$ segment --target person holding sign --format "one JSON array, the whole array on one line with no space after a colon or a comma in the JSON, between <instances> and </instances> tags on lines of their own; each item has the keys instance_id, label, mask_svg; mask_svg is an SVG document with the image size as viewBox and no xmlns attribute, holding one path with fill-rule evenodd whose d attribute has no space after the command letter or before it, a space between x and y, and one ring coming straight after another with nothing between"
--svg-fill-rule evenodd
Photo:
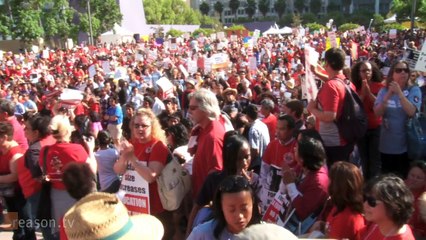
<instances>
[{"instance_id":1,"label":"person holding sign","mask_svg":"<svg viewBox=\"0 0 426 240\"><path fill-rule=\"evenodd\" d=\"M129 211L137 214L144 213L149 213L157 217L162 222L165 227L165 232L164 239L171 239L172 233L170 226L174 226L171 222L172 218L171 213L164 210L159 197L156 179L161 173L167 161L169 151L166 145L166 136L158 120L155 115L150 109L140 108L135 114L131 120L130 124L132 136L129 142L123 139L120 145L121 148L119 160L114 164L114 171L118 174L123 174L123 179L120 189L125 192L124 202ZM140 199L144 200L148 192L148 209L145 209L138 204ZM148 185L148 189L139 186Z\"/></svg>"}]
</instances>

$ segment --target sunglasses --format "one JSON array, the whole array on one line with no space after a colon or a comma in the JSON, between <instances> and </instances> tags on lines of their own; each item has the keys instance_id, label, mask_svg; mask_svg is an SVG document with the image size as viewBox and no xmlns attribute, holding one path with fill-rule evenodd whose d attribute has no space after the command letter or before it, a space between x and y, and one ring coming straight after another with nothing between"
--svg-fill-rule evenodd
<instances>
[{"instance_id":1,"label":"sunglasses","mask_svg":"<svg viewBox=\"0 0 426 240\"><path fill-rule=\"evenodd\" d=\"M409 73L409 68L395 68L394 71L396 73L401 73L402 72Z\"/></svg>"},{"instance_id":2,"label":"sunglasses","mask_svg":"<svg viewBox=\"0 0 426 240\"><path fill-rule=\"evenodd\" d=\"M235 176L233 177L229 177L222 181L220 185L219 186L218 190L221 192L229 193L236 192L247 189L249 189L250 185L248 180L245 177L241 176Z\"/></svg>"},{"instance_id":3,"label":"sunglasses","mask_svg":"<svg viewBox=\"0 0 426 240\"><path fill-rule=\"evenodd\" d=\"M376 207L378 202L380 202L380 200L377 200L377 199L373 197L368 195L364 195L363 198L365 203L366 201L368 205L373 208Z\"/></svg>"}]
</instances>

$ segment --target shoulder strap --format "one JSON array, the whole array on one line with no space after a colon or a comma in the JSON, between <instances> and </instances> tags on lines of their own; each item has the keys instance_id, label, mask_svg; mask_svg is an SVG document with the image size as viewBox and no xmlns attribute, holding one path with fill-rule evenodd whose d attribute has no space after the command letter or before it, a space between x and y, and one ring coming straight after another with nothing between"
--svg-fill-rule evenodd
<instances>
[{"instance_id":1,"label":"shoulder strap","mask_svg":"<svg viewBox=\"0 0 426 240\"><path fill-rule=\"evenodd\" d=\"M44 149L43 156L43 163L42 172L43 178L45 178L47 174L47 155L49 147L50 146L46 146Z\"/></svg>"}]
</instances>

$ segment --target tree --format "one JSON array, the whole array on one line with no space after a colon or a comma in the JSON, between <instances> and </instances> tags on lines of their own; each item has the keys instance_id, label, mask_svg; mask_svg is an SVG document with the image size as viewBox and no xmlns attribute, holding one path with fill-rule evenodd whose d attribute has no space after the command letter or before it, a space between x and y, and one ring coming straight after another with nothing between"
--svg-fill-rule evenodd
<instances>
[{"instance_id":1,"label":"tree","mask_svg":"<svg viewBox=\"0 0 426 240\"><path fill-rule=\"evenodd\" d=\"M295 14L294 16L293 14L292 23L292 27L296 28L297 27L301 26L302 22L302 20L299 14Z\"/></svg>"},{"instance_id":2,"label":"tree","mask_svg":"<svg viewBox=\"0 0 426 240\"><path fill-rule=\"evenodd\" d=\"M40 24L40 10L19 10L18 12L17 19L19 19L19 21L15 21L16 28L13 33L15 38L21 38L22 41L28 43L35 39L39 38L43 36L43 29L41 25Z\"/></svg>"},{"instance_id":3,"label":"tree","mask_svg":"<svg viewBox=\"0 0 426 240\"><path fill-rule=\"evenodd\" d=\"M310 3L310 12L316 14L317 14L321 11L322 1L320 0L311 0Z\"/></svg>"},{"instance_id":4,"label":"tree","mask_svg":"<svg viewBox=\"0 0 426 240\"><path fill-rule=\"evenodd\" d=\"M318 20L315 14L313 13L306 13L301 16L302 20L303 25L304 24L311 23L318 21Z\"/></svg>"},{"instance_id":5,"label":"tree","mask_svg":"<svg viewBox=\"0 0 426 240\"><path fill-rule=\"evenodd\" d=\"M285 11L286 7L286 1L284 0L278 0L274 3L274 7L280 19L281 19Z\"/></svg>"},{"instance_id":6,"label":"tree","mask_svg":"<svg viewBox=\"0 0 426 240\"><path fill-rule=\"evenodd\" d=\"M234 14L236 18L236 15L238 9L240 5L240 1L238 0L230 0L229 3L229 7L231 10L232 14Z\"/></svg>"},{"instance_id":7,"label":"tree","mask_svg":"<svg viewBox=\"0 0 426 240\"><path fill-rule=\"evenodd\" d=\"M393 0L391 7L391 12L396 14L398 19L401 20L405 20L411 17L411 12L413 0ZM414 16L419 17L421 20L426 21L426 0L417 0L416 8Z\"/></svg>"},{"instance_id":8,"label":"tree","mask_svg":"<svg viewBox=\"0 0 426 240\"><path fill-rule=\"evenodd\" d=\"M305 7L305 1L303 0L297 0L295 1L294 2L294 6L296 10L300 13L302 13Z\"/></svg>"},{"instance_id":9,"label":"tree","mask_svg":"<svg viewBox=\"0 0 426 240\"><path fill-rule=\"evenodd\" d=\"M247 4L246 11L247 14L249 19L253 19L252 18L254 15L256 11L257 6L256 5L256 1L254 0L247 0Z\"/></svg>"},{"instance_id":10,"label":"tree","mask_svg":"<svg viewBox=\"0 0 426 240\"><path fill-rule=\"evenodd\" d=\"M69 1L65 0L58 0L43 9L41 19L44 30L44 37L51 40L55 38L65 39L69 37L76 37L78 32L78 27L73 21L76 10L69 6Z\"/></svg>"},{"instance_id":11,"label":"tree","mask_svg":"<svg viewBox=\"0 0 426 240\"><path fill-rule=\"evenodd\" d=\"M219 14L219 18L221 22L222 16L221 18L222 14L222 13L224 9L223 3L219 1L217 1L214 6L215 11Z\"/></svg>"},{"instance_id":12,"label":"tree","mask_svg":"<svg viewBox=\"0 0 426 240\"><path fill-rule=\"evenodd\" d=\"M200 12L205 15L209 15L210 9L210 7L208 3L206 2L202 2L200 5Z\"/></svg>"},{"instance_id":13,"label":"tree","mask_svg":"<svg viewBox=\"0 0 426 240\"><path fill-rule=\"evenodd\" d=\"M260 12L262 13L263 17L266 17L266 15L269 9L269 0L259 0L258 7Z\"/></svg>"}]
</instances>

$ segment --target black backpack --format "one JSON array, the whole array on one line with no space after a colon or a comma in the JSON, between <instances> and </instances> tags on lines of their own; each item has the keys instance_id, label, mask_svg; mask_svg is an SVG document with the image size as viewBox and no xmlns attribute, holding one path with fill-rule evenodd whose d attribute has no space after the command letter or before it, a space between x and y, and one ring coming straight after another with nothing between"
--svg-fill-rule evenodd
<instances>
[{"instance_id":1,"label":"black backpack","mask_svg":"<svg viewBox=\"0 0 426 240\"><path fill-rule=\"evenodd\" d=\"M354 144L365 135L368 127L368 123L367 116L364 109L363 103L358 94L347 85L344 81L340 79L335 79L341 82L345 87L345 96L341 115L335 122L338 128L340 135L346 140L348 144Z\"/></svg>"}]
</instances>

